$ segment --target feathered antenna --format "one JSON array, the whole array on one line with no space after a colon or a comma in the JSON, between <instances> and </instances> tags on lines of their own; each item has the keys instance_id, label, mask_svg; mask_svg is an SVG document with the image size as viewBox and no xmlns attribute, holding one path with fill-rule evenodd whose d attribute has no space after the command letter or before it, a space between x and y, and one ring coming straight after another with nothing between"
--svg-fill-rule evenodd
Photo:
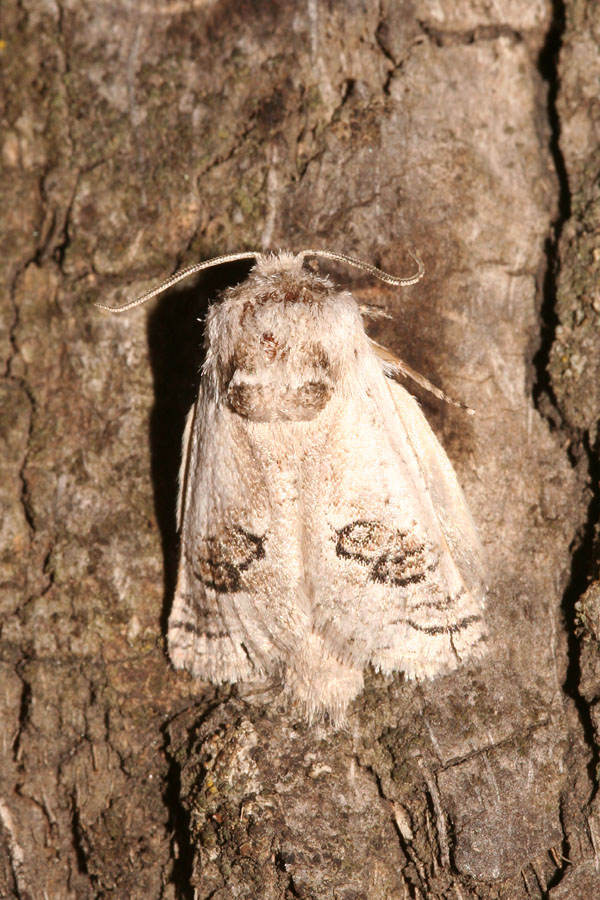
<instances>
[{"instance_id":1,"label":"feathered antenna","mask_svg":"<svg viewBox=\"0 0 600 900\"><path fill-rule=\"evenodd\" d=\"M259 259L266 254L256 251L246 251L237 253L219 256L203 262L194 264L172 275L160 284L145 293L136 299L120 307L111 307L101 304L94 304L99 308L117 314L125 312L145 303L187 277L203 270L219 265L246 259ZM424 273L424 267L422 262L416 254L409 250L410 254L419 267L416 275L406 278L400 278L387 273L370 264L355 258L333 252L320 250L304 250L296 255L302 260L308 256L312 256L341 262L359 269L386 283L396 286L406 286L414 284L421 279Z\"/></svg>"},{"instance_id":2,"label":"feathered antenna","mask_svg":"<svg viewBox=\"0 0 600 900\"><path fill-rule=\"evenodd\" d=\"M189 266L172 275L156 287L151 289L136 299L120 307L115 308L100 304L94 304L99 308L114 313L122 313L143 304L154 297L162 293L175 284L191 275L208 268L229 262L239 261L238 260L255 258L261 254L252 251L248 251L216 257L206 261Z\"/></svg>"},{"instance_id":3,"label":"feathered antenna","mask_svg":"<svg viewBox=\"0 0 600 900\"><path fill-rule=\"evenodd\" d=\"M404 278L394 276L370 264L355 258L329 251L315 250L306 250L302 251L297 255L301 258L311 256L338 261L362 270L376 278L388 284L395 286L409 286L419 281L424 275L424 266L420 258L413 252L409 249L409 253L415 262L417 263L418 269L415 275Z\"/></svg>"}]
</instances>

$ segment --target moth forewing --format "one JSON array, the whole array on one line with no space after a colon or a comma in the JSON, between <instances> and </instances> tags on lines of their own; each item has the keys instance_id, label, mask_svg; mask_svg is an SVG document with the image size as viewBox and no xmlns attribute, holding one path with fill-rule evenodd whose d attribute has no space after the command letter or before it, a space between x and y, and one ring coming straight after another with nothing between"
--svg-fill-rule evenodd
<instances>
[{"instance_id":1,"label":"moth forewing","mask_svg":"<svg viewBox=\"0 0 600 900\"><path fill-rule=\"evenodd\" d=\"M388 378L387 385L393 399L397 414L418 461L426 488L429 493L447 545L449 554L453 558L465 581L465 585L472 595L475 603L484 604L487 589L485 552L466 500L451 462L436 437L416 400L400 385Z\"/></svg>"},{"instance_id":2,"label":"moth forewing","mask_svg":"<svg viewBox=\"0 0 600 900\"><path fill-rule=\"evenodd\" d=\"M440 671L455 667L458 663L471 657L480 658L485 651L486 629L483 614L486 591L486 570L484 550L454 469L416 401L403 387L388 379L387 386L392 396L397 416L396 421L403 437L410 446L422 477L421 497L430 505L440 532L440 548L445 564L448 588L444 602L428 606L427 601L417 607L421 612L427 610L432 613L428 622L422 621L420 616L416 619L423 635L446 635L452 655L443 665L444 653L433 659L430 664L434 673L438 661Z\"/></svg>"}]
</instances>

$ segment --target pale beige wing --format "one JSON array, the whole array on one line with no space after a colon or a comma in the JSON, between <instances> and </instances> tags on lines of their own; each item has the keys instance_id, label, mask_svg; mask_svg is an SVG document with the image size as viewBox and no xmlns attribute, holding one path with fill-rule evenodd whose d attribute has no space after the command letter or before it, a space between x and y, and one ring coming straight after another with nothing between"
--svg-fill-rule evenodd
<instances>
[{"instance_id":1,"label":"pale beige wing","mask_svg":"<svg viewBox=\"0 0 600 900\"><path fill-rule=\"evenodd\" d=\"M385 378L377 362L367 363L351 402L332 410L319 463L306 472L304 486L304 556L316 630L338 660L360 667L368 662L385 671L402 670L410 676L431 676L455 668L462 659L481 655L486 633L482 614L485 592L481 545L451 464L413 398L404 389Z\"/></svg>"},{"instance_id":2,"label":"pale beige wing","mask_svg":"<svg viewBox=\"0 0 600 900\"><path fill-rule=\"evenodd\" d=\"M178 578L168 629L169 654L175 667L188 669L194 676L217 682L244 680L276 669L304 625L299 596L301 577L297 539L297 510L278 495L282 490L281 480L275 484L269 470L272 454L256 444L247 422L224 406L217 404L206 386L201 385L199 397L187 420L183 445L178 510L181 540ZM279 469L286 475L285 463Z\"/></svg>"}]
</instances>

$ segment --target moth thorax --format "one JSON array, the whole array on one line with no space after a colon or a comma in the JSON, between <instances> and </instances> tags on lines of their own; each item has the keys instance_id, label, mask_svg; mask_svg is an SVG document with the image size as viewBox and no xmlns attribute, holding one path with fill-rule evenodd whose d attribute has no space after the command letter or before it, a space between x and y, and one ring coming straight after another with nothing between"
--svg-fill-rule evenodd
<instances>
[{"instance_id":1,"label":"moth thorax","mask_svg":"<svg viewBox=\"0 0 600 900\"><path fill-rule=\"evenodd\" d=\"M334 386L329 359L325 348L317 341L308 341L300 345L290 343L282 334L265 329L249 340L240 341L229 366L225 385L228 405L236 414L257 421L290 421L311 420L322 410L331 397Z\"/></svg>"}]
</instances>

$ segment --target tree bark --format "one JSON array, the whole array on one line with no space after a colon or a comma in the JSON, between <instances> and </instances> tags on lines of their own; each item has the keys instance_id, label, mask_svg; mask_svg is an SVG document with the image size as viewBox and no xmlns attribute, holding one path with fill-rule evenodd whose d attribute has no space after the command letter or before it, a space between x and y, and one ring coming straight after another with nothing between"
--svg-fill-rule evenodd
<instances>
[{"instance_id":1,"label":"tree bark","mask_svg":"<svg viewBox=\"0 0 600 900\"><path fill-rule=\"evenodd\" d=\"M600 390L598 189L600 14L593 0L418 0L324 3L180 0L122 4L8 0L3 11L2 194L1 418L2 590L0 597L0 896L10 898L310 898L314 900L589 898L600 895L600 810L595 796L600 724L600 601L597 533ZM419 392L424 410L455 465L489 558L489 653L485 661L429 682L369 673L344 731L307 725L274 683L216 688L170 669L164 642L177 564L175 509L181 436L198 385L203 315L221 288L241 280L248 268L226 267L119 318L94 308L130 300L183 264L238 250L318 247L356 255L397 274L411 275L410 246L424 258L426 278L402 292L336 267L330 271L362 300L385 306L392 317L376 321L371 334L417 370L477 411L474 417Z\"/></svg>"}]
</instances>

